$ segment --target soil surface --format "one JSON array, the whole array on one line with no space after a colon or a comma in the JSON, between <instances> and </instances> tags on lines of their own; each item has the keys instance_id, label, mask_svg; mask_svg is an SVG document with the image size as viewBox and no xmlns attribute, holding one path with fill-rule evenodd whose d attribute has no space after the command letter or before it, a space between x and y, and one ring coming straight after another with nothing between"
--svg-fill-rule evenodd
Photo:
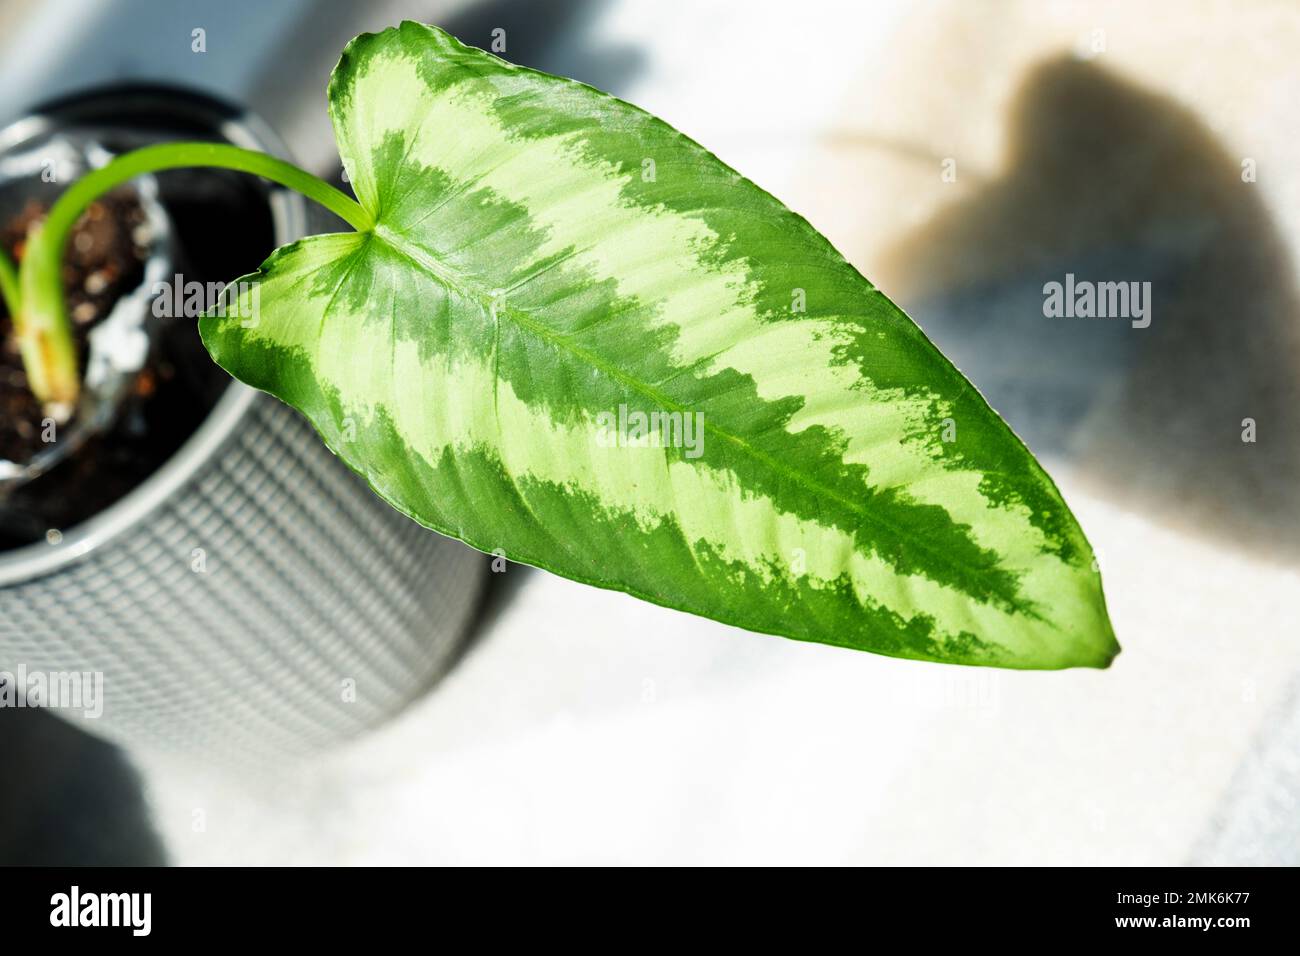
<instances>
[{"instance_id":1,"label":"soil surface","mask_svg":"<svg viewBox=\"0 0 1300 956\"><path fill-rule=\"evenodd\" d=\"M64 258L62 273L68 313L72 321L79 368L85 368L88 333L107 316L118 298L141 284L147 248L136 240L139 230L145 227L145 215L131 193L122 191L108 195L90 206L74 228ZM0 341L4 341L0 357L0 458L23 464L46 447L42 440L42 422L47 415L30 392L8 310L0 303ZM48 211L36 201L29 201L19 215L0 228L0 244L15 262L22 260L29 231Z\"/></svg>"}]
</instances>

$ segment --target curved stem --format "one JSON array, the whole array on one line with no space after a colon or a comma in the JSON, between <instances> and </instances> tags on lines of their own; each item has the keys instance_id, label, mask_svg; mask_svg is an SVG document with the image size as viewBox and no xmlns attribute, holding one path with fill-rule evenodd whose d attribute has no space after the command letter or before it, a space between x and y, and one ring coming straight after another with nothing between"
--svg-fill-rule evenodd
<instances>
[{"instance_id":1,"label":"curved stem","mask_svg":"<svg viewBox=\"0 0 1300 956\"><path fill-rule=\"evenodd\" d=\"M75 350L65 308L60 267L64 247L81 213L98 197L140 175L172 169L195 167L217 167L255 174L288 187L326 207L361 232L374 229L373 216L353 199L311 174L272 156L224 144L182 142L154 145L123 154L72 184L53 205L47 218L29 237L15 296L20 307L14 312L16 332L32 392L43 402L75 403L80 387Z\"/></svg>"}]
</instances>

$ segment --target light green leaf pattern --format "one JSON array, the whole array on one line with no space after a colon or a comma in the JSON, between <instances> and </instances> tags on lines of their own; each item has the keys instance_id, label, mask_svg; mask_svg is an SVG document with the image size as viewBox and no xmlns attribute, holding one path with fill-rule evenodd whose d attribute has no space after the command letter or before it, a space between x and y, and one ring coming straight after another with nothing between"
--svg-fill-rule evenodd
<instances>
[{"instance_id":1,"label":"light green leaf pattern","mask_svg":"<svg viewBox=\"0 0 1300 956\"><path fill-rule=\"evenodd\" d=\"M207 316L200 327L211 353L230 373L302 410L332 448L394 506L431 528L565 576L754 630L910 658L1022 668L1106 666L1117 651L1089 545L1051 481L1018 439L911 321L798 216L664 122L586 85L513 66L423 24L405 24L349 43L330 83L330 106L340 150L359 202L376 216L373 232L316 236L280 249L250 278L259 295L259 321ZM670 442L635 441L639 414L657 413Z\"/></svg>"}]
</instances>

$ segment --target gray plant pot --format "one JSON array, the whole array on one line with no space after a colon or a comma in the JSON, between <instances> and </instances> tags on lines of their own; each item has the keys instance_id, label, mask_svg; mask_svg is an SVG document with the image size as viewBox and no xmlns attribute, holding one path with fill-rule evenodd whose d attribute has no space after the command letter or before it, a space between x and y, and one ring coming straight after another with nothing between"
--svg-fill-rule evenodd
<instances>
[{"instance_id":1,"label":"gray plant pot","mask_svg":"<svg viewBox=\"0 0 1300 956\"><path fill-rule=\"evenodd\" d=\"M429 688L448 666L469 629L488 567L483 556L394 512L324 446L301 416L270 397L232 382L202 426L160 470L118 503L77 527L62 530L62 541L0 553L0 672L53 675L85 672L102 676L102 715L88 716L95 708L60 708L58 712L91 731L128 747L182 750L200 757L272 757L321 748L383 722ZM281 155L284 149L258 121L207 99L174 91L134 89L69 100L0 131L0 149L9 149L68 124L100 123L133 130L144 138L216 138ZM309 228L309 209L297 195L268 189L276 245L301 237Z\"/></svg>"}]
</instances>

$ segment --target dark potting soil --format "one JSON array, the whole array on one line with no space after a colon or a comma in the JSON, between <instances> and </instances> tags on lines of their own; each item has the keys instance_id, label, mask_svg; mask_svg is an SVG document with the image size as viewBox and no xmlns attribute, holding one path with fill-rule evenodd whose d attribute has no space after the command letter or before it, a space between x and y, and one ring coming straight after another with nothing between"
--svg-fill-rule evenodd
<instances>
[{"instance_id":1,"label":"dark potting soil","mask_svg":"<svg viewBox=\"0 0 1300 956\"><path fill-rule=\"evenodd\" d=\"M133 239L134 232L145 224L145 214L131 192L119 191L93 203L75 226L61 268L67 311L71 320L79 367L85 369L88 332L107 317L118 298L141 284L147 249ZM0 337L3 341L0 366L0 458L23 464L44 449L42 423L46 416L41 404L31 395L8 311L0 304ZM23 259L28 231L48 211L36 201L29 201L17 217L0 226L0 244L15 262ZM137 381L137 390L149 388L147 377Z\"/></svg>"},{"instance_id":2,"label":"dark potting soil","mask_svg":"<svg viewBox=\"0 0 1300 956\"><path fill-rule=\"evenodd\" d=\"M104 510L136 488L173 455L204 421L230 380L210 359L200 341L194 316L164 319L152 351L112 429L90 439L68 459L0 499L0 551L47 539L48 531L65 531ZM271 248L272 227L261 189L233 174L182 171L160 175L161 198L171 218L176 250L176 270L188 282L229 281L256 268ZM96 202L77 224L65 254L63 280L82 369L88 332L108 315L119 297L139 286L143 273L143 252L135 238L144 214L130 192L118 192ZM27 390L25 373L12 336L12 321L0 304L0 457L21 463L41 449L43 410ZM20 262L28 225L45 211L34 204L0 227L0 242Z\"/></svg>"}]
</instances>

